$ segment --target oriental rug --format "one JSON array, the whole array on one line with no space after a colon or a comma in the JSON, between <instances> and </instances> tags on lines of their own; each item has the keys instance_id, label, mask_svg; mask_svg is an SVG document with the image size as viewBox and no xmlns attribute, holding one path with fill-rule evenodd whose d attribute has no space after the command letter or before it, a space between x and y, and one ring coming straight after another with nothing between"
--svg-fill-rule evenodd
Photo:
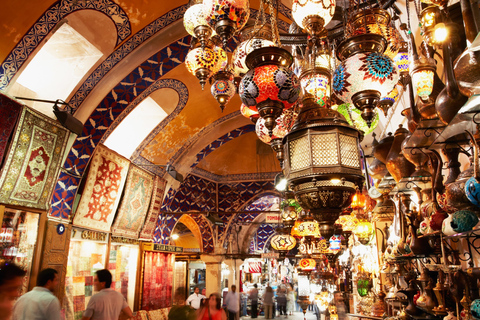
<instances>
[{"instance_id":1,"label":"oriental rug","mask_svg":"<svg viewBox=\"0 0 480 320\"><path fill-rule=\"evenodd\" d=\"M160 210L162 204L166 186L166 180L156 176L154 181L153 192L149 209L144 225L140 234L140 239L152 240L153 238Z\"/></svg>"},{"instance_id":2,"label":"oriental rug","mask_svg":"<svg viewBox=\"0 0 480 320\"><path fill-rule=\"evenodd\" d=\"M0 203L16 205L40 209L47 211L55 183L57 179L69 132L54 120L30 108L23 106L8 153L6 154L3 169L0 176Z\"/></svg>"},{"instance_id":3,"label":"oriental rug","mask_svg":"<svg viewBox=\"0 0 480 320\"><path fill-rule=\"evenodd\" d=\"M0 157L0 164L2 163L3 157L8 144L9 138L13 131L17 122L17 120L22 110L22 104L21 104L9 97L1 93L0 94Z\"/></svg>"},{"instance_id":4,"label":"oriental rug","mask_svg":"<svg viewBox=\"0 0 480 320\"><path fill-rule=\"evenodd\" d=\"M73 225L103 232L110 232L116 209L117 209L128 172L130 161L100 144L96 148L90 163L90 167L87 178L84 190L73 220Z\"/></svg>"},{"instance_id":5,"label":"oriental rug","mask_svg":"<svg viewBox=\"0 0 480 320\"><path fill-rule=\"evenodd\" d=\"M125 191L112 228L112 234L119 236L138 239L140 231L148 211L154 183L154 175L132 164L129 170L125 186Z\"/></svg>"}]
</instances>

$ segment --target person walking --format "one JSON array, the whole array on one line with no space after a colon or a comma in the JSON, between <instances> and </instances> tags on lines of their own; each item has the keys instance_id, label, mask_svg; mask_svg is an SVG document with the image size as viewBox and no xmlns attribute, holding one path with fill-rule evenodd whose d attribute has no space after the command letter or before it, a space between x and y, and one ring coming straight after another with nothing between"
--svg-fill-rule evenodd
<instances>
[{"instance_id":1,"label":"person walking","mask_svg":"<svg viewBox=\"0 0 480 320\"><path fill-rule=\"evenodd\" d=\"M251 318L257 318L258 314L258 288L257 284L254 284L253 287L254 288L250 290L249 297L251 301Z\"/></svg>"},{"instance_id":2,"label":"person walking","mask_svg":"<svg viewBox=\"0 0 480 320\"><path fill-rule=\"evenodd\" d=\"M273 302L274 294L273 290L270 286L268 283L265 292L263 296L263 303L265 315L265 319L273 319Z\"/></svg>"},{"instance_id":3,"label":"person walking","mask_svg":"<svg viewBox=\"0 0 480 320\"><path fill-rule=\"evenodd\" d=\"M23 280L26 273L25 271L13 263L8 262L0 263L0 320L5 320L10 319L15 300L19 297L20 289L23 283Z\"/></svg>"},{"instance_id":4,"label":"person walking","mask_svg":"<svg viewBox=\"0 0 480 320\"><path fill-rule=\"evenodd\" d=\"M55 269L48 268L43 270L38 274L36 286L29 292L20 297L14 305L12 320L61 320L61 308L58 298L53 293L59 284L58 273Z\"/></svg>"},{"instance_id":5,"label":"person walking","mask_svg":"<svg viewBox=\"0 0 480 320\"><path fill-rule=\"evenodd\" d=\"M289 283L287 287L287 311L288 315L293 315L293 312L297 311L295 310L296 304L295 291L291 283Z\"/></svg>"},{"instance_id":6,"label":"person walking","mask_svg":"<svg viewBox=\"0 0 480 320\"><path fill-rule=\"evenodd\" d=\"M207 301L206 306L197 311L198 313L197 320L227 320L227 316L225 312L221 306L221 298L220 294L216 293L211 293Z\"/></svg>"},{"instance_id":7,"label":"person walking","mask_svg":"<svg viewBox=\"0 0 480 320\"><path fill-rule=\"evenodd\" d=\"M194 287L194 293L192 294L187 298L186 303L187 305L191 305L194 309L199 310L201 306L202 302L202 299L206 299L207 297L204 295L199 293L200 291L198 287Z\"/></svg>"},{"instance_id":8,"label":"person walking","mask_svg":"<svg viewBox=\"0 0 480 320\"><path fill-rule=\"evenodd\" d=\"M117 320L121 316L128 319L132 318L133 314L125 299L122 294L110 288L112 281L112 275L109 270L103 269L96 271L94 278L94 286L97 293L90 298L86 309L82 318L82 320Z\"/></svg>"},{"instance_id":9,"label":"person walking","mask_svg":"<svg viewBox=\"0 0 480 320\"><path fill-rule=\"evenodd\" d=\"M236 291L236 286L232 285L230 290L227 294L225 298L225 304L227 309L228 315L228 320L236 320L237 318L237 312L238 314L240 307L239 302L239 295Z\"/></svg>"},{"instance_id":10,"label":"person walking","mask_svg":"<svg viewBox=\"0 0 480 320\"><path fill-rule=\"evenodd\" d=\"M287 316L286 309L287 300L286 293L286 289L282 282L282 284L277 288L277 302L279 311L279 315L282 315Z\"/></svg>"}]
</instances>

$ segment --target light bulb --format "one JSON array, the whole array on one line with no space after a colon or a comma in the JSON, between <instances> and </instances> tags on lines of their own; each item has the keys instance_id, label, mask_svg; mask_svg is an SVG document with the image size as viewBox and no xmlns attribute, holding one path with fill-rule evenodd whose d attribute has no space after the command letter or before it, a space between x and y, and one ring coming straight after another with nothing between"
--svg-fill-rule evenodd
<instances>
[{"instance_id":1,"label":"light bulb","mask_svg":"<svg viewBox=\"0 0 480 320\"><path fill-rule=\"evenodd\" d=\"M447 38L448 32L444 23L440 23L435 26L434 34L435 42L438 43L442 43Z\"/></svg>"}]
</instances>

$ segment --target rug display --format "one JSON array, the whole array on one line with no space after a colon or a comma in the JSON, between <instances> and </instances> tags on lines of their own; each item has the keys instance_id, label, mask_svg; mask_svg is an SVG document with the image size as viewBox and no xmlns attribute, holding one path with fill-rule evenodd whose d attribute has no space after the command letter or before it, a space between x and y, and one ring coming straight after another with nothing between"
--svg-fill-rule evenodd
<instances>
[{"instance_id":1,"label":"rug display","mask_svg":"<svg viewBox=\"0 0 480 320\"><path fill-rule=\"evenodd\" d=\"M0 93L0 150L0 163L1 165L8 144L9 138L13 131L17 122L19 116L22 109L22 104L19 103L5 94Z\"/></svg>"},{"instance_id":2,"label":"rug display","mask_svg":"<svg viewBox=\"0 0 480 320\"><path fill-rule=\"evenodd\" d=\"M154 181L153 192L149 209L144 225L140 234L140 239L151 240L153 239L153 237L161 207L166 187L166 180L156 176Z\"/></svg>"},{"instance_id":3,"label":"rug display","mask_svg":"<svg viewBox=\"0 0 480 320\"><path fill-rule=\"evenodd\" d=\"M140 231L148 211L154 185L154 175L132 164L129 170L125 186L125 191L112 228L112 235L138 239Z\"/></svg>"},{"instance_id":4,"label":"rug display","mask_svg":"<svg viewBox=\"0 0 480 320\"><path fill-rule=\"evenodd\" d=\"M112 151L102 145L98 145L92 158L84 190L73 220L73 225L76 226L103 232L110 232L115 213L118 206L125 183L130 163L127 159Z\"/></svg>"},{"instance_id":5,"label":"rug display","mask_svg":"<svg viewBox=\"0 0 480 320\"><path fill-rule=\"evenodd\" d=\"M174 254L158 252L148 252L144 252L143 271L142 309L147 311L170 307L171 307L172 295L173 270L175 258Z\"/></svg>"},{"instance_id":6,"label":"rug display","mask_svg":"<svg viewBox=\"0 0 480 320\"><path fill-rule=\"evenodd\" d=\"M0 178L0 203L15 205L47 210L59 172L69 132L54 120L27 107L23 106L10 147L5 157L3 169Z\"/></svg>"}]
</instances>

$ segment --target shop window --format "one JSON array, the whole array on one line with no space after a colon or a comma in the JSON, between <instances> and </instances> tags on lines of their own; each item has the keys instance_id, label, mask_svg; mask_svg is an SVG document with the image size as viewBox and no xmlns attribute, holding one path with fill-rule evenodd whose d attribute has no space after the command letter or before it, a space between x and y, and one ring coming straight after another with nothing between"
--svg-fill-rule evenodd
<instances>
[{"instance_id":1,"label":"shop window","mask_svg":"<svg viewBox=\"0 0 480 320\"><path fill-rule=\"evenodd\" d=\"M112 274L112 279L113 279L111 288L121 293L125 298L130 308L134 310L135 289L136 281L137 265L139 250L138 245L123 245L111 244L110 250L108 268Z\"/></svg>"},{"instance_id":2,"label":"shop window","mask_svg":"<svg viewBox=\"0 0 480 320\"><path fill-rule=\"evenodd\" d=\"M22 268L27 271L27 272L21 294L27 292L29 283L35 246L37 241L37 236L39 220L39 214L27 212L19 210L13 210L6 208L3 214L2 225L0 233L0 245L1 253L0 260L13 262ZM1 217L1 207L0 205L0 219Z\"/></svg>"}]
</instances>

